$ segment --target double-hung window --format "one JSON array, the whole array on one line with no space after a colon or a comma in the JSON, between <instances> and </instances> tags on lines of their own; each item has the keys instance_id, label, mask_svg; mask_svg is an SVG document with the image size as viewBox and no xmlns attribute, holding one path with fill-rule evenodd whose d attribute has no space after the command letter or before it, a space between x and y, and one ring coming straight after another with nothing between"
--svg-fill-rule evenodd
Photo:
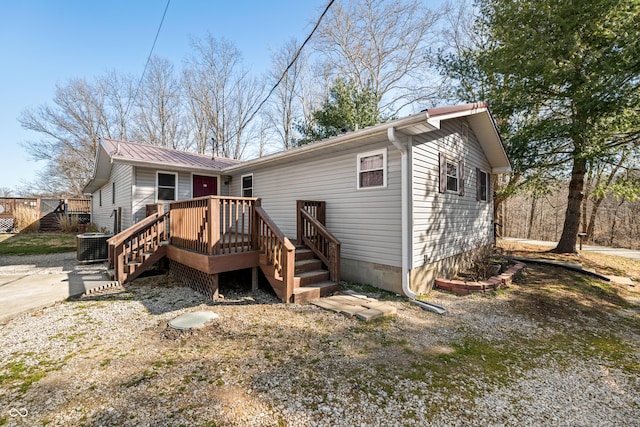
<instances>
[{"instance_id":1,"label":"double-hung window","mask_svg":"<svg viewBox=\"0 0 640 427\"><path fill-rule=\"evenodd\" d=\"M175 201L177 192L177 174L173 173L167 173L157 172L157 201Z\"/></svg>"},{"instance_id":2,"label":"double-hung window","mask_svg":"<svg viewBox=\"0 0 640 427\"><path fill-rule=\"evenodd\" d=\"M464 161L462 160L456 161L452 160L442 153L439 154L439 167L440 171L439 176L439 191L442 193L456 193L461 196L464 196Z\"/></svg>"},{"instance_id":3,"label":"double-hung window","mask_svg":"<svg viewBox=\"0 0 640 427\"><path fill-rule=\"evenodd\" d=\"M387 153L385 149L364 153L362 153L357 155L357 189L376 188L381 188L386 187L387 181L387 173L386 169L387 161L386 157Z\"/></svg>"},{"instance_id":4,"label":"double-hung window","mask_svg":"<svg viewBox=\"0 0 640 427\"><path fill-rule=\"evenodd\" d=\"M253 197L253 174L247 174L249 175L245 175L241 176L241 191L242 197Z\"/></svg>"}]
</instances>

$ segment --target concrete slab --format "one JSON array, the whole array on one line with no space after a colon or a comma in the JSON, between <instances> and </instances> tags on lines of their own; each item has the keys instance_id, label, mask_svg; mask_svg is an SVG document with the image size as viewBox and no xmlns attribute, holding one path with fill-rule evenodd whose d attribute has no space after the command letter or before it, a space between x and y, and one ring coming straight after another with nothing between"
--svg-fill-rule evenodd
<instances>
[{"instance_id":1,"label":"concrete slab","mask_svg":"<svg viewBox=\"0 0 640 427\"><path fill-rule=\"evenodd\" d=\"M374 309L367 309L356 314L356 317L361 320L365 321L369 321L374 319L379 318L384 316L384 313L378 310Z\"/></svg>"},{"instance_id":2,"label":"concrete slab","mask_svg":"<svg viewBox=\"0 0 640 427\"><path fill-rule=\"evenodd\" d=\"M193 312L185 313L177 317L169 322L169 326L175 329L182 330L196 329L200 329L204 327L207 323L212 321L220 317L218 314L210 311L201 311L197 312Z\"/></svg>"},{"instance_id":3,"label":"concrete slab","mask_svg":"<svg viewBox=\"0 0 640 427\"><path fill-rule=\"evenodd\" d=\"M357 305L346 305L346 304L341 308L340 313L348 316L352 316L356 315L361 312L368 310L367 308Z\"/></svg>"},{"instance_id":4,"label":"concrete slab","mask_svg":"<svg viewBox=\"0 0 640 427\"><path fill-rule=\"evenodd\" d=\"M8 257L2 260L4 264L0 273L0 323L4 323L21 314L36 311L64 300L70 297L84 294L96 289L105 289L113 286L114 282L106 280L106 269L102 264L88 265L79 265L75 259L75 253L38 256L18 257Z\"/></svg>"},{"instance_id":5,"label":"concrete slab","mask_svg":"<svg viewBox=\"0 0 640 427\"><path fill-rule=\"evenodd\" d=\"M320 300L312 301L311 304L324 309L340 313L347 316L354 316L361 320L368 321L383 316L392 315L397 313L397 309L393 306L369 297L362 298L358 295L335 295L329 297L321 298Z\"/></svg>"}]
</instances>

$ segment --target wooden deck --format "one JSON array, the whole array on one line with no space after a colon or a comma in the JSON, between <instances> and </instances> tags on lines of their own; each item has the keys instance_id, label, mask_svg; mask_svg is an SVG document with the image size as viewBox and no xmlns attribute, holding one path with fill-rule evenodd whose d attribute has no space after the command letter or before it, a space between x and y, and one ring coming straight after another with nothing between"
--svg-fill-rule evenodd
<instances>
[{"instance_id":1,"label":"wooden deck","mask_svg":"<svg viewBox=\"0 0 640 427\"><path fill-rule=\"evenodd\" d=\"M275 224L261 207L259 199L209 196L171 203L169 212L165 213L160 209L139 223L109 240L109 258L116 280L125 283L136 277L160 257L169 258L179 280L184 279L185 283L208 295L217 295L217 274L225 272L253 268L254 288L257 284L257 268L261 269L277 295L285 302L298 302L312 300L336 290L339 279L339 242L324 228L324 202L298 202L299 227L298 236L306 246L297 249ZM316 218L317 212L322 212L320 219Z\"/></svg>"}]
</instances>

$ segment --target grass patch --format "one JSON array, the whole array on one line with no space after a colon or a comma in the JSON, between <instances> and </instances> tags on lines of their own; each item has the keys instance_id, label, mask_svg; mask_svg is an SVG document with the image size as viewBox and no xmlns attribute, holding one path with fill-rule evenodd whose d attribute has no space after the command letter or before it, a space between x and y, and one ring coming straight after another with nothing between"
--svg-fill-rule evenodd
<instances>
[{"instance_id":1,"label":"grass patch","mask_svg":"<svg viewBox=\"0 0 640 427\"><path fill-rule=\"evenodd\" d=\"M17 390L21 395L27 392L31 385L46 376L46 373L57 368L51 362L43 360L35 365L27 365L22 361L11 361L5 364L0 370L0 386L3 388L12 388Z\"/></svg>"},{"instance_id":2,"label":"grass patch","mask_svg":"<svg viewBox=\"0 0 640 427\"><path fill-rule=\"evenodd\" d=\"M0 255L24 255L45 254L69 252L76 250L76 243L75 234L59 233L31 233L29 234L9 234L0 236Z\"/></svg>"}]
</instances>

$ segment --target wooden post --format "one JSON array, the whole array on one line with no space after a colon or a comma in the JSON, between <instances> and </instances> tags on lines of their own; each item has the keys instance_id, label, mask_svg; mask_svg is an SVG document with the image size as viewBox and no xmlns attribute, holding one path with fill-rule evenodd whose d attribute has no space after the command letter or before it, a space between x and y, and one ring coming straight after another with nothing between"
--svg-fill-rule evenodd
<instances>
[{"instance_id":1,"label":"wooden post","mask_svg":"<svg viewBox=\"0 0 640 427\"><path fill-rule=\"evenodd\" d=\"M282 264L282 272L284 288L285 302L291 302L291 298L293 294L294 286L295 256L295 248L286 237L283 243Z\"/></svg>"},{"instance_id":2,"label":"wooden post","mask_svg":"<svg viewBox=\"0 0 640 427\"><path fill-rule=\"evenodd\" d=\"M256 292L258 289L258 268L256 267L252 267L252 292Z\"/></svg>"},{"instance_id":3,"label":"wooden post","mask_svg":"<svg viewBox=\"0 0 640 427\"><path fill-rule=\"evenodd\" d=\"M216 273L211 275L211 284L213 288L212 293L212 299L217 299L219 295L219 274Z\"/></svg>"},{"instance_id":4,"label":"wooden post","mask_svg":"<svg viewBox=\"0 0 640 427\"><path fill-rule=\"evenodd\" d=\"M217 254L219 250L220 236L220 199L211 197L208 201L208 214L209 218L208 225L208 245L209 243L208 253L211 255Z\"/></svg>"},{"instance_id":5,"label":"wooden post","mask_svg":"<svg viewBox=\"0 0 640 427\"><path fill-rule=\"evenodd\" d=\"M326 202L323 201L318 203L316 214L317 214L317 218L318 220L321 224L326 226L326 219L325 215L326 209L325 210Z\"/></svg>"},{"instance_id":6,"label":"wooden post","mask_svg":"<svg viewBox=\"0 0 640 427\"><path fill-rule=\"evenodd\" d=\"M253 250L259 249L259 233L260 235L259 224L260 224L257 211L260 206L261 208L261 199L259 198L254 201L252 210L251 233L251 245Z\"/></svg>"},{"instance_id":7,"label":"wooden post","mask_svg":"<svg viewBox=\"0 0 640 427\"><path fill-rule=\"evenodd\" d=\"M301 210L304 209L304 201L297 200L296 203L296 236L297 244L302 244L303 240L302 219Z\"/></svg>"}]
</instances>

